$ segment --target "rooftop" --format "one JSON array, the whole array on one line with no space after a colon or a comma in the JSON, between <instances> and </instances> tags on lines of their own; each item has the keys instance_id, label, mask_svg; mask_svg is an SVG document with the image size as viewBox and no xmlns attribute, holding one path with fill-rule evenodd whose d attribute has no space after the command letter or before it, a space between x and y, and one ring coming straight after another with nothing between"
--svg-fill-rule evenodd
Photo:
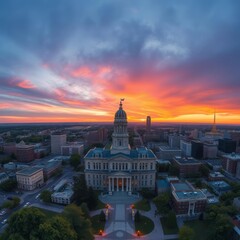
<instances>
[{"instance_id":1,"label":"rooftop","mask_svg":"<svg viewBox=\"0 0 240 240\"><path fill-rule=\"evenodd\" d=\"M139 154L146 154L147 156L147 158L151 158L155 159L156 158L153 152L150 150L144 147L142 147L135 149L131 149L129 154L124 153L120 153L112 154L110 150L109 149L101 148L96 148L89 150L89 152L84 156L87 158L93 158L95 155L96 153L97 157L107 158L111 158L114 157L118 155L122 155L131 158L135 158L135 159L139 158Z\"/></svg>"},{"instance_id":2,"label":"rooftop","mask_svg":"<svg viewBox=\"0 0 240 240\"><path fill-rule=\"evenodd\" d=\"M204 199L202 198L206 199L206 198L205 194L202 191L198 190L194 190L196 191L187 191L189 192L179 191L180 192L176 191L175 193L178 199L180 200L195 199Z\"/></svg>"},{"instance_id":3,"label":"rooftop","mask_svg":"<svg viewBox=\"0 0 240 240\"><path fill-rule=\"evenodd\" d=\"M216 189L221 191L224 190L230 190L231 188L231 187L227 182L223 181L211 181L213 182L208 182L209 185Z\"/></svg>"},{"instance_id":4,"label":"rooftop","mask_svg":"<svg viewBox=\"0 0 240 240\"><path fill-rule=\"evenodd\" d=\"M29 175L32 175L40 170L44 170L40 167L32 166L34 167L28 167L21 170L16 173L18 174L27 175L31 176Z\"/></svg>"},{"instance_id":5,"label":"rooftop","mask_svg":"<svg viewBox=\"0 0 240 240\"><path fill-rule=\"evenodd\" d=\"M192 191L193 190L187 183L183 182L178 182L176 183L171 183L175 191Z\"/></svg>"},{"instance_id":6,"label":"rooftop","mask_svg":"<svg viewBox=\"0 0 240 240\"><path fill-rule=\"evenodd\" d=\"M164 151L182 151L178 148L172 148L169 146L159 146L159 150Z\"/></svg>"},{"instance_id":7,"label":"rooftop","mask_svg":"<svg viewBox=\"0 0 240 240\"><path fill-rule=\"evenodd\" d=\"M194 158L190 157L187 157L183 158L179 156L175 156L174 160L175 158L175 162L176 161L180 164L200 164L200 162Z\"/></svg>"},{"instance_id":8,"label":"rooftop","mask_svg":"<svg viewBox=\"0 0 240 240\"><path fill-rule=\"evenodd\" d=\"M223 157L234 160L240 160L240 154L232 153L231 154L227 154L223 155Z\"/></svg>"}]
</instances>

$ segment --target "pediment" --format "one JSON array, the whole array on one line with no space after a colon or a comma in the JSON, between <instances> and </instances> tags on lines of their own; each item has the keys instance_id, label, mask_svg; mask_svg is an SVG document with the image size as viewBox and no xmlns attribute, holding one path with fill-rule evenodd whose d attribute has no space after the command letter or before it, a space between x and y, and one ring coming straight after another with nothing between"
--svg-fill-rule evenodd
<instances>
[{"instance_id":1,"label":"pediment","mask_svg":"<svg viewBox=\"0 0 240 240\"><path fill-rule=\"evenodd\" d=\"M131 158L121 154L117 154L116 156L111 157L110 161L114 161L118 160L117 161L125 162L128 161L126 162L133 161L133 159L131 159Z\"/></svg>"}]
</instances>

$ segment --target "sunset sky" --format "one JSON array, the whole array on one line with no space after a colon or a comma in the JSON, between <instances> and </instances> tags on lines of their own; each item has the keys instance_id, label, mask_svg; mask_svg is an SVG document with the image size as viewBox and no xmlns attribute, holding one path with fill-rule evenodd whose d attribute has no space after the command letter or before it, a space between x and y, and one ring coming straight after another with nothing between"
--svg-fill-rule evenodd
<instances>
[{"instance_id":1,"label":"sunset sky","mask_svg":"<svg viewBox=\"0 0 240 240\"><path fill-rule=\"evenodd\" d=\"M204 0L196 1L174 0L170 1L152 0L43 0L0 0L0 123L33 122L113 122L113 116L118 107L120 97L125 99L123 106L127 113L129 122L138 122L145 121L147 115L151 116L153 122L172 122L213 123L213 112L216 111L217 123L240 124L240 0Z\"/></svg>"}]
</instances>

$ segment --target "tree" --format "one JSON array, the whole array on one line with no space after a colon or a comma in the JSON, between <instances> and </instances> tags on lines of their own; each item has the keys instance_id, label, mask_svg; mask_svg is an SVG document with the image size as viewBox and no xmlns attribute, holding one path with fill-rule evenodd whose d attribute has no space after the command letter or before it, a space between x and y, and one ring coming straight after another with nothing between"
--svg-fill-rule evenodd
<instances>
[{"instance_id":1,"label":"tree","mask_svg":"<svg viewBox=\"0 0 240 240\"><path fill-rule=\"evenodd\" d=\"M201 166L200 164L199 170L202 176L207 177L208 177L208 176L210 172L209 168L205 165L203 163Z\"/></svg>"},{"instance_id":2,"label":"tree","mask_svg":"<svg viewBox=\"0 0 240 240\"><path fill-rule=\"evenodd\" d=\"M90 220L85 217L83 212L82 209L74 204L70 204L64 208L63 215L68 221L71 225L77 234L78 239L87 239L92 240L93 238L93 234Z\"/></svg>"},{"instance_id":3,"label":"tree","mask_svg":"<svg viewBox=\"0 0 240 240\"><path fill-rule=\"evenodd\" d=\"M70 165L74 167L75 171L80 163L80 155L78 154L72 154L70 158Z\"/></svg>"},{"instance_id":4,"label":"tree","mask_svg":"<svg viewBox=\"0 0 240 240\"><path fill-rule=\"evenodd\" d=\"M227 215L221 214L219 214L216 220L215 238L216 239L220 240L231 239L231 233L233 228L233 224L231 223L230 219Z\"/></svg>"},{"instance_id":5,"label":"tree","mask_svg":"<svg viewBox=\"0 0 240 240\"><path fill-rule=\"evenodd\" d=\"M21 237L15 239L22 239L20 238L27 239L35 239L35 238L38 234L39 229L39 225L45 220L45 214L42 213L39 209L35 208L24 208L12 214L8 221L8 225L3 236L3 240L8 239L14 239L14 237L14 236L18 235Z\"/></svg>"},{"instance_id":6,"label":"tree","mask_svg":"<svg viewBox=\"0 0 240 240\"><path fill-rule=\"evenodd\" d=\"M157 197L156 196L153 200L157 208L159 213L164 215L168 213L170 209L169 203L170 201L170 194L168 193L161 193L163 194L159 194Z\"/></svg>"},{"instance_id":7,"label":"tree","mask_svg":"<svg viewBox=\"0 0 240 240\"><path fill-rule=\"evenodd\" d=\"M152 199L155 195L155 193L151 190L150 190L147 188L142 188L142 190L140 192L144 199L145 198L149 200Z\"/></svg>"},{"instance_id":8,"label":"tree","mask_svg":"<svg viewBox=\"0 0 240 240\"><path fill-rule=\"evenodd\" d=\"M76 232L72 229L70 224L69 224L67 220L62 217L59 216L55 216L55 217L49 219L43 223L39 225L39 239L42 240L76 240L78 239L77 236Z\"/></svg>"},{"instance_id":9,"label":"tree","mask_svg":"<svg viewBox=\"0 0 240 240\"><path fill-rule=\"evenodd\" d=\"M179 176L179 167L178 167L175 165L170 165L169 168L169 175L172 176Z\"/></svg>"},{"instance_id":10,"label":"tree","mask_svg":"<svg viewBox=\"0 0 240 240\"><path fill-rule=\"evenodd\" d=\"M21 199L15 196L12 198L12 208L13 208L17 207L20 203L21 200L19 200Z\"/></svg>"},{"instance_id":11,"label":"tree","mask_svg":"<svg viewBox=\"0 0 240 240\"><path fill-rule=\"evenodd\" d=\"M74 184L73 188L74 194L74 199L77 204L78 205L79 205L84 202L87 202L88 198L88 190L85 179L85 176L81 174L82 175L76 176L74 176L73 181L74 179Z\"/></svg>"},{"instance_id":12,"label":"tree","mask_svg":"<svg viewBox=\"0 0 240 240\"><path fill-rule=\"evenodd\" d=\"M52 199L51 201L51 193L52 195L51 191L47 190L43 190L40 195L40 199L44 202L49 203L51 203Z\"/></svg>"},{"instance_id":13,"label":"tree","mask_svg":"<svg viewBox=\"0 0 240 240\"><path fill-rule=\"evenodd\" d=\"M94 191L92 187L89 187L88 192L88 199L87 204L89 209L92 210L97 206L98 201L98 197L96 193Z\"/></svg>"},{"instance_id":14,"label":"tree","mask_svg":"<svg viewBox=\"0 0 240 240\"><path fill-rule=\"evenodd\" d=\"M89 210L87 205L84 201L80 206L82 210L84 216L87 220L90 216L89 213Z\"/></svg>"},{"instance_id":15,"label":"tree","mask_svg":"<svg viewBox=\"0 0 240 240\"><path fill-rule=\"evenodd\" d=\"M12 179L9 179L4 182L0 184L0 189L7 192L11 192L13 189L17 187L17 181Z\"/></svg>"},{"instance_id":16,"label":"tree","mask_svg":"<svg viewBox=\"0 0 240 240\"><path fill-rule=\"evenodd\" d=\"M194 233L193 229L185 225L184 225L180 228L179 233L179 240L193 240L194 238Z\"/></svg>"},{"instance_id":17,"label":"tree","mask_svg":"<svg viewBox=\"0 0 240 240\"><path fill-rule=\"evenodd\" d=\"M198 188L202 188L203 186L201 179L199 179L195 182L195 186Z\"/></svg>"},{"instance_id":18,"label":"tree","mask_svg":"<svg viewBox=\"0 0 240 240\"><path fill-rule=\"evenodd\" d=\"M102 211L104 210L102 210L99 215L99 219L101 222L105 222L106 221L106 217L104 212Z\"/></svg>"}]
</instances>

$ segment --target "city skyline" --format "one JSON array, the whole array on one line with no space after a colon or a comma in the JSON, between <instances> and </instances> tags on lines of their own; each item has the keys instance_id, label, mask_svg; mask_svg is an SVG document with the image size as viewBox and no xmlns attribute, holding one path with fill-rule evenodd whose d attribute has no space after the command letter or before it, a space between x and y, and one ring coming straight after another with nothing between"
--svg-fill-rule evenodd
<instances>
[{"instance_id":1,"label":"city skyline","mask_svg":"<svg viewBox=\"0 0 240 240\"><path fill-rule=\"evenodd\" d=\"M20 1L12 0L2 0L0 6L0 123L51 122L112 122L114 113L121 98L125 98L123 107L128 112L128 122L145 122L147 116L151 116L152 122L187 123L205 123L212 124L214 113L216 113L216 124L240 124L240 73L239 69L240 57L240 20L239 16L240 2L236 1L172 1L105 1L97 2L92 0L87 3L75 0L70 1L58 0L33 2L29 0Z\"/></svg>"}]
</instances>

